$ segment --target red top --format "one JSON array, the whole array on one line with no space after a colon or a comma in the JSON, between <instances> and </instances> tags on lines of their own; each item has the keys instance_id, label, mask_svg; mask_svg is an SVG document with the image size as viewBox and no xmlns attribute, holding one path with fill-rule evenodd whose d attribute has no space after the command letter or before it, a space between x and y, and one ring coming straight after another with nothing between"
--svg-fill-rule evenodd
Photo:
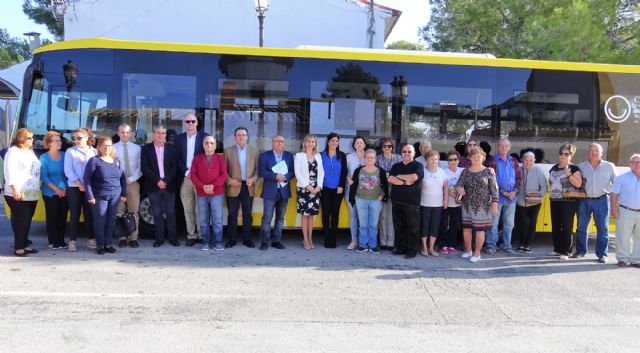
<instances>
[{"instance_id":1,"label":"red top","mask_svg":"<svg viewBox=\"0 0 640 353\"><path fill-rule=\"evenodd\" d=\"M214 153L210 163L207 163L206 155L203 153L194 156L189 174L190 178L196 189L197 196L214 196L224 194L224 188L227 177L227 169L225 160L223 156ZM214 189L213 194L206 194L203 189L204 185L214 185Z\"/></svg>"}]
</instances>

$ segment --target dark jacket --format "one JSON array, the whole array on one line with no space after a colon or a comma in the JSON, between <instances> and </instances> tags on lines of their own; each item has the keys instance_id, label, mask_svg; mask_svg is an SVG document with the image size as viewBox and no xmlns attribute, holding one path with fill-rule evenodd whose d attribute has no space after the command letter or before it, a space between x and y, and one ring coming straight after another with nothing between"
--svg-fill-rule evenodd
<instances>
[{"instance_id":1,"label":"dark jacket","mask_svg":"<svg viewBox=\"0 0 640 353\"><path fill-rule=\"evenodd\" d=\"M177 155L176 154L175 147L171 144L164 144L164 169L165 177L161 179L158 167L158 161L156 155L155 148L153 143L148 143L141 148L141 169L144 176L144 188L147 193L155 192L160 190L156 184L161 180L163 180L167 185L167 191L175 193L177 189L176 177L178 172L178 168L176 162Z\"/></svg>"},{"instance_id":2,"label":"dark jacket","mask_svg":"<svg viewBox=\"0 0 640 353\"><path fill-rule=\"evenodd\" d=\"M260 154L258 165L258 173L259 177L263 178L262 199L275 200L278 187L278 182L276 179L277 174L272 171L272 167L276 165L276 161L273 149ZM287 151L283 151L282 160L287 164L288 172L285 177L287 184L285 187L281 189L281 194L283 198L291 198L291 186L290 182L295 176L294 163L293 154Z\"/></svg>"},{"instance_id":3,"label":"dark jacket","mask_svg":"<svg viewBox=\"0 0 640 353\"><path fill-rule=\"evenodd\" d=\"M187 166L187 136L186 132L180 134L176 136L175 141L176 152L178 157L177 185L180 187L184 179L185 174L187 170L191 169L191 165ZM194 157L199 154L204 153L203 144L203 138L209 135L205 132L197 131L194 152Z\"/></svg>"},{"instance_id":4,"label":"dark jacket","mask_svg":"<svg viewBox=\"0 0 640 353\"><path fill-rule=\"evenodd\" d=\"M359 184L359 174L361 170L364 166L362 166L357 168L354 172L352 179L354 183L350 186L349 193L349 203L355 206L355 199L357 191ZM380 180L380 184L383 194L382 201L386 201L388 194L388 183L386 175L386 171L383 168L375 166L379 170Z\"/></svg>"}]
</instances>

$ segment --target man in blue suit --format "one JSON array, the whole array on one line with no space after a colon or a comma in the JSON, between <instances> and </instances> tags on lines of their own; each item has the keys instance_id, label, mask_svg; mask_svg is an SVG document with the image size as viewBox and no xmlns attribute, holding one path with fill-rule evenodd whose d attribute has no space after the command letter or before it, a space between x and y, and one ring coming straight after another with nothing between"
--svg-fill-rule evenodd
<instances>
[{"instance_id":1,"label":"man in blue suit","mask_svg":"<svg viewBox=\"0 0 640 353\"><path fill-rule=\"evenodd\" d=\"M283 136L277 135L272 138L272 150L263 152L259 157L258 170L259 177L263 178L263 187L262 191L263 205L263 213L261 227L261 243L260 250L267 250L270 242L272 247L279 249L285 248L281 241L282 233L288 200L291 196L290 180L295 177L293 156L290 152L284 151L285 140ZM272 233L271 222L275 210L275 228ZM282 168L283 164L278 163L286 163L286 171Z\"/></svg>"}]
</instances>

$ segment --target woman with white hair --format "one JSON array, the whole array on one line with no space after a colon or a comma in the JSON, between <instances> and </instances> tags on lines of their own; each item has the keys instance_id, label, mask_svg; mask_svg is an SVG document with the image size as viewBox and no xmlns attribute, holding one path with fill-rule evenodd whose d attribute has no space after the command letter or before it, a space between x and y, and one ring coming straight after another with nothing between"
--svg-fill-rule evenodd
<instances>
[{"instance_id":1,"label":"woman with white hair","mask_svg":"<svg viewBox=\"0 0 640 353\"><path fill-rule=\"evenodd\" d=\"M522 155L522 161L521 172L523 180L522 186L518 191L515 217L516 223L514 233L519 238L518 252L531 253L531 243L534 238L538 215L544 196L548 190L548 182L544 171L539 167L535 165L535 155L531 150Z\"/></svg>"}]
</instances>

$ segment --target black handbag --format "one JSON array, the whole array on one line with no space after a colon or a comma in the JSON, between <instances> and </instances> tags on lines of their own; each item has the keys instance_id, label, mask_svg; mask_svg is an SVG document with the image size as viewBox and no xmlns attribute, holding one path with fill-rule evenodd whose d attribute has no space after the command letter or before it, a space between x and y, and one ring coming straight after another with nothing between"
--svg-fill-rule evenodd
<instances>
[{"instance_id":1,"label":"black handbag","mask_svg":"<svg viewBox=\"0 0 640 353\"><path fill-rule=\"evenodd\" d=\"M130 235L137 230L135 214L131 212L126 212L120 216L116 216L115 231L115 235L118 237L126 237Z\"/></svg>"}]
</instances>

